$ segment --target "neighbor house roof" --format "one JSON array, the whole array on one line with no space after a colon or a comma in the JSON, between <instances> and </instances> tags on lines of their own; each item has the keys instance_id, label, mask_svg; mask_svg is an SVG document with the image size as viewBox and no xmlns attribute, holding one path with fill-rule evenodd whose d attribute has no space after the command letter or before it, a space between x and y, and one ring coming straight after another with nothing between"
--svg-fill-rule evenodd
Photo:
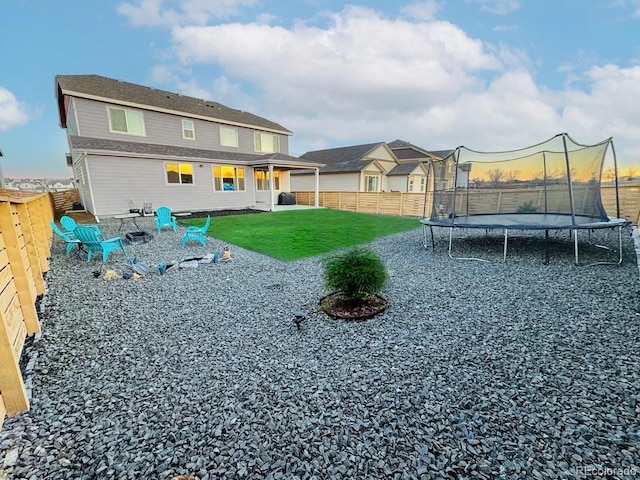
<instances>
[{"instance_id":1,"label":"neighbor house roof","mask_svg":"<svg viewBox=\"0 0 640 480\"><path fill-rule=\"evenodd\" d=\"M69 140L72 149L78 151L90 151L96 153L103 152L107 154L121 153L126 155L155 156L166 158L184 158L196 160L219 160L250 165L261 164L276 164L286 166L321 167L321 163L315 163L280 153L272 154L250 154L200 149L134 142L75 136L70 136Z\"/></svg>"},{"instance_id":2,"label":"neighbor house roof","mask_svg":"<svg viewBox=\"0 0 640 480\"><path fill-rule=\"evenodd\" d=\"M403 140L395 140L388 143L389 146L393 151L396 156L399 160L424 158L429 159L433 157L433 154L422 148Z\"/></svg>"},{"instance_id":3,"label":"neighbor house roof","mask_svg":"<svg viewBox=\"0 0 640 480\"><path fill-rule=\"evenodd\" d=\"M292 132L277 123L247 112L230 108L216 102L205 100L113 79L97 75L57 75L56 80L56 92L62 128L66 128L67 123L64 99L65 95L90 99L180 115L220 122L239 126L254 127L290 136Z\"/></svg>"},{"instance_id":4,"label":"neighbor house roof","mask_svg":"<svg viewBox=\"0 0 640 480\"><path fill-rule=\"evenodd\" d=\"M430 151L429 153L434 156L443 159L451 155L454 151L455 150L441 150L437 151Z\"/></svg>"},{"instance_id":5,"label":"neighbor house roof","mask_svg":"<svg viewBox=\"0 0 640 480\"><path fill-rule=\"evenodd\" d=\"M410 174L423 162L417 161L413 162L401 163L395 166L387 175L392 176L396 175L400 175L405 176Z\"/></svg>"},{"instance_id":6,"label":"neighbor house roof","mask_svg":"<svg viewBox=\"0 0 640 480\"><path fill-rule=\"evenodd\" d=\"M321 173L346 173L359 172L369 164L363 161L367 155L382 145L384 145L384 142L375 143L351 146L320 150L308 152L299 157L303 160L325 164L320 170Z\"/></svg>"}]
</instances>

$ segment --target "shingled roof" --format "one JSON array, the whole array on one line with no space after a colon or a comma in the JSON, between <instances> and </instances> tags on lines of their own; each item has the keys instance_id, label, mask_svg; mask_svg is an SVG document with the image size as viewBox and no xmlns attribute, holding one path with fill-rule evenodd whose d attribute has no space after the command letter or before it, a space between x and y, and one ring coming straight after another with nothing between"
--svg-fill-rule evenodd
<instances>
[{"instance_id":1,"label":"shingled roof","mask_svg":"<svg viewBox=\"0 0 640 480\"><path fill-rule=\"evenodd\" d=\"M290 131L279 124L250 113L233 109L212 101L205 100L113 79L97 75L57 75L56 80L56 90L60 115L61 125L66 128L64 101L64 95L94 99L111 103L134 106L141 109L158 110L179 115L199 117L219 122L242 126L254 127L282 134L291 135Z\"/></svg>"},{"instance_id":2,"label":"shingled roof","mask_svg":"<svg viewBox=\"0 0 640 480\"><path fill-rule=\"evenodd\" d=\"M395 166L387 175L392 176L398 175L402 175L402 176L411 174L422 162L418 161L414 161L416 162L411 162L401 163Z\"/></svg>"},{"instance_id":3,"label":"shingled roof","mask_svg":"<svg viewBox=\"0 0 640 480\"><path fill-rule=\"evenodd\" d=\"M299 157L299 159L324 164L326 165L320 169L320 173L348 173L360 171L368 164L362 161L367 155L384 143L384 142L375 143L351 146L320 150L308 152Z\"/></svg>"}]
</instances>

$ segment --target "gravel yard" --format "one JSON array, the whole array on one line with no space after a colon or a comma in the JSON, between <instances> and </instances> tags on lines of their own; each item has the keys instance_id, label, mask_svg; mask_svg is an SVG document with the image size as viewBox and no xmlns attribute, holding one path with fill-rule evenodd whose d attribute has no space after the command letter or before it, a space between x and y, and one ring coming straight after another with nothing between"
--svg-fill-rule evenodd
<instances>
[{"instance_id":1,"label":"gravel yard","mask_svg":"<svg viewBox=\"0 0 640 480\"><path fill-rule=\"evenodd\" d=\"M284 263L231 245L234 261L148 275L138 280L94 278L93 272L104 267L98 258L87 264L85 256L65 256L63 243L55 237L47 282L49 291L42 304L43 337L28 349L38 357L29 380L33 387L32 410L7 420L0 434L0 478L27 479L168 479L184 473L204 479L439 479L634 478L640 475L640 300L636 257L628 229L624 236L624 263L620 266L577 267L573 263L573 244L562 234L551 244L551 265L543 265L544 249L539 236L511 240L507 264L450 260L446 254L447 233L437 231L436 253L423 249L421 229L380 239L372 245L387 265L392 279L383 294L391 306L381 317L358 323L333 320L314 310L324 293L320 258ZM157 234L150 218L142 218L137 223L155 236L150 243L127 246L131 255L154 265L222 251L224 243L210 238L206 248L194 242L182 251L179 243L185 227ZM484 237L484 231L467 233L474 238L456 242L456 254L501 258L501 236ZM580 252L585 262L608 253L585 244ZM106 267L129 272L121 253L115 252ZM597 241L616 247L618 238L611 232L596 232ZM295 329L293 311L309 313L300 330ZM103 222L104 234L117 234L118 221Z\"/></svg>"}]
</instances>

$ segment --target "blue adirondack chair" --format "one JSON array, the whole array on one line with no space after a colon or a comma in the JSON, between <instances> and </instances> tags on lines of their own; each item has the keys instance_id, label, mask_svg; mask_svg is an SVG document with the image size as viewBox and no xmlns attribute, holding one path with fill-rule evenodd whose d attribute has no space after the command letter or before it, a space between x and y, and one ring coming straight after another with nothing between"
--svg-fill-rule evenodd
<instances>
[{"instance_id":1,"label":"blue adirondack chair","mask_svg":"<svg viewBox=\"0 0 640 480\"><path fill-rule=\"evenodd\" d=\"M102 253L102 257L103 263L106 263L111 253L119 249L127 256L127 252L120 236L105 240L95 232L92 228L79 226L74 231L76 237L87 250L88 254L87 261L91 261L92 257L94 253Z\"/></svg>"},{"instance_id":2,"label":"blue adirondack chair","mask_svg":"<svg viewBox=\"0 0 640 480\"><path fill-rule=\"evenodd\" d=\"M204 246L206 246L206 234L210 226L211 219L209 215L203 227L188 226L186 231L182 238L182 248L185 248L187 241L196 241L200 243Z\"/></svg>"},{"instance_id":3,"label":"blue adirondack chair","mask_svg":"<svg viewBox=\"0 0 640 480\"><path fill-rule=\"evenodd\" d=\"M171 209L163 206L164 207L159 207L156 211L156 219L155 219L158 232L160 234L162 229L167 227L172 228L174 232L177 232L177 222L176 217L172 215Z\"/></svg>"},{"instance_id":4,"label":"blue adirondack chair","mask_svg":"<svg viewBox=\"0 0 640 480\"><path fill-rule=\"evenodd\" d=\"M64 216L59 219L61 224L67 232L73 234L78 225L72 217ZM95 225L80 225L84 227L90 228L96 232L99 236L103 236L99 226Z\"/></svg>"},{"instance_id":5,"label":"blue adirondack chair","mask_svg":"<svg viewBox=\"0 0 640 480\"><path fill-rule=\"evenodd\" d=\"M65 232L60 229L53 221L49 221L50 225L54 233L61 237L66 243L66 254L68 254L80 245L80 241L77 239L73 233Z\"/></svg>"}]
</instances>

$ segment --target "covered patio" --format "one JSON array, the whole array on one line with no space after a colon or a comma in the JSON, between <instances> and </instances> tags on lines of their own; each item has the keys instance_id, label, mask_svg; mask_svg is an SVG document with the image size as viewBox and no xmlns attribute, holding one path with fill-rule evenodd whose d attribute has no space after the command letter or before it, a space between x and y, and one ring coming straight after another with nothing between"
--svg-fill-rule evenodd
<instances>
[{"instance_id":1,"label":"covered patio","mask_svg":"<svg viewBox=\"0 0 640 480\"><path fill-rule=\"evenodd\" d=\"M282 192L290 191L290 184L288 174L286 184L275 184L280 181L280 172L288 172L292 170L313 170L315 175L315 200L313 205L299 206L306 208L319 208L319 168L325 164L313 162L301 161L295 157L279 153L275 153L267 156L263 156L257 160L247 164L254 169L254 175L258 182L258 189L255 193L255 208L268 211L289 210L293 208L281 208L284 207L298 207L295 205L278 205L278 195Z\"/></svg>"}]
</instances>

